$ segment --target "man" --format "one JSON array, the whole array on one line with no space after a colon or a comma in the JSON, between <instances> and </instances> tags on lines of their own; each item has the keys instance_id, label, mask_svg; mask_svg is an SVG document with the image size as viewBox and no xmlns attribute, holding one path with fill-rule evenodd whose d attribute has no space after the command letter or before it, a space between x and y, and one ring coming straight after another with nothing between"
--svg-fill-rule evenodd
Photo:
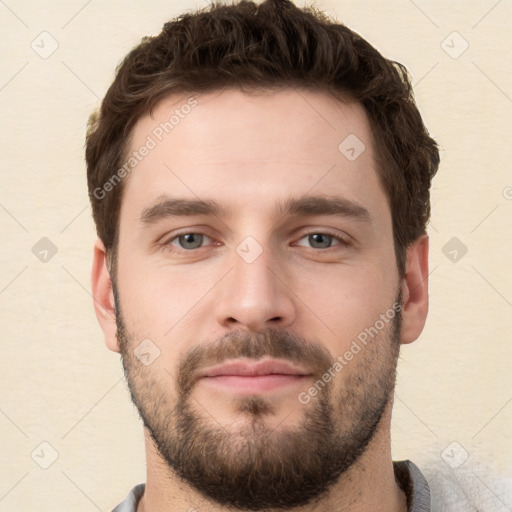
<instances>
[{"instance_id":1,"label":"man","mask_svg":"<svg viewBox=\"0 0 512 512\"><path fill-rule=\"evenodd\" d=\"M428 238L425 231L430 212L429 188L439 164L438 146L426 131L415 103L405 67L384 58L360 36L313 10L301 10L286 0L267 0L260 4L215 5L166 23L158 37L146 38L124 59L97 115L91 117L86 146L89 191L99 239L95 246L92 280L95 309L109 348L120 353L131 395L145 426L147 482L136 486L115 511L191 511L250 510L419 512L430 510L429 487L420 470L410 461L392 462L390 446L390 423L399 347L418 338L424 326L428 307Z\"/></svg>"}]
</instances>

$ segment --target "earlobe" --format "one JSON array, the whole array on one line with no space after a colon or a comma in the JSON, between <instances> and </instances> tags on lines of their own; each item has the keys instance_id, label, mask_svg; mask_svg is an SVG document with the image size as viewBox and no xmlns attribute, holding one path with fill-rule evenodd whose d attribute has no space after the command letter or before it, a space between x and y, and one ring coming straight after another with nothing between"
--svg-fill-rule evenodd
<instances>
[{"instance_id":1,"label":"earlobe","mask_svg":"<svg viewBox=\"0 0 512 512\"><path fill-rule=\"evenodd\" d=\"M119 352L115 311L115 304L113 292L112 283L107 266L107 255L105 247L101 240L97 239L94 248L92 272L91 276L92 292L96 316L104 335L106 344L109 349L115 352Z\"/></svg>"},{"instance_id":2,"label":"earlobe","mask_svg":"<svg viewBox=\"0 0 512 512\"><path fill-rule=\"evenodd\" d=\"M427 234L421 236L411 244L407 251L406 266L405 276L402 282L402 293L403 299L402 318L401 341L404 344L413 342L419 337L424 327L428 311L428 252L429 240Z\"/></svg>"}]
</instances>

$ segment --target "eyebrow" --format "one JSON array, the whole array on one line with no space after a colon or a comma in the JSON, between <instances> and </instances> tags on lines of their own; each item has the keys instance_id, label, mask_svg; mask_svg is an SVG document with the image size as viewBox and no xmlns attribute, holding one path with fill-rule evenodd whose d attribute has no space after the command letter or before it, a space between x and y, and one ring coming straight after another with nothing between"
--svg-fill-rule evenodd
<instances>
[{"instance_id":1,"label":"eyebrow","mask_svg":"<svg viewBox=\"0 0 512 512\"><path fill-rule=\"evenodd\" d=\"M277 207L277 211L280 215L289 216L296 216L294 215L307 216L328 215L348 217L370 223L372 222L371 215L367 209L354 201L344 198L336 196L304 196L300 198L289 198L283 203L279 203Z\"/></svg>"},{"instance_id":2,"label":"eyebrow","mask_svg":"<svg viewBox=\"0 0 512 512\"><path fill-rule=\"evenodd\" d=\"M153 224L165 218L172 217L197 216L201 215L208 216L212 216L225 217L229 216L230 210L227 208L212 200L198 200L183 198L173 198L163 195L158 198L152 205L142 210L140 217L140 221L145 224Z\"/></svg>"},{"instance_id":3,"label":"eyebrow","mask_svg":"<svg viewBox=\"0 0 512 512\"><path fill-rule=\"evenodd\" d=\"M304 196L300 198L290 198L276 204L276 214L284 216L315 216L326 215L347 217L372 224L372 218L368 210L360 204L348 199L336 196ZM231 209L212 200L180 198L174 198L164 195L158 197L153 204L143 209L140 216L140 221L146 225L154 224L163 219L176 217L195 216L203 216L230 217Z\"/></svg>"}]
</instances>

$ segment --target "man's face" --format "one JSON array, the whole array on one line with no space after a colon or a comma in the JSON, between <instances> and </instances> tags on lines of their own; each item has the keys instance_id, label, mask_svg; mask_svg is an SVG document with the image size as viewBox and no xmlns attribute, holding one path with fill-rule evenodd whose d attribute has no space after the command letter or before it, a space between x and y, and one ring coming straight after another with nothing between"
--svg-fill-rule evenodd
<instances>
[{"instance_id":1,"label":"man's face","mask_svg":"<svg viewBox=\"0 0 512 512\"><path fill-rule=\"evenodd\" d=\"M246 95L234 89L197 96L193 108L184 108L188 98L173 96L160 102L152 116L146 115L135 125L129 153L148 144L148 136L156 143L126 179L121 210L115 295L119 345L132 396L163 460L192 486L215 501L254 510L270 506L299 506L323 494L361 455L374 435L392 394L399 343L400 318L396 306L400 293L388 202L379 181L369 123L362 107L354 102L342 103L321 92L286 90L266 95ZM252 363L271 359L290 364L288 368L267 368L274 376L240 376L240 367L221 368L216 376L203 375L227 362ZM216 203L220 207L214 214L172 200ZM173 128L166 134L161 127L174 113ZM335 210L318 200L337 201Z\"/></svg>"}]
</instances>

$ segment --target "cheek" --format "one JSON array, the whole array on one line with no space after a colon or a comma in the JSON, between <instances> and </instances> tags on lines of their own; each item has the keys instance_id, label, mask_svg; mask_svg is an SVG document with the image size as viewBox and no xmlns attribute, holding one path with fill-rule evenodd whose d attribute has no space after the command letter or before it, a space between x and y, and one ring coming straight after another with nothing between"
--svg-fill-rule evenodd
<instances>
[{"instance_id":1,"label":"cheek","mask_svg":"<svg viewBox=\"0 0 512 512\"><path fill-rule=\"evenodd\" d=\"M395 314L391 311L396 292L396 279L392 272L384 272L380 265L368 266L363 268L349 267L332 270L326 275L312 275L300 285L300 290L296 291L297 295L304 301L300 307L304 310L303 317L308 321L301 324L302 332L311 333L313 339L326 343L333 355L343 354L350 346L353 340L377 323L384 313Z\"/></svg>"},{"instance_id":2,"label":"cheek","mask_svg":"<svg viewBox=\"0 0 512 512\"><path fill-rule=\"evenodd\" d=\"M124 317L127 326L142 332L148 337L157 340L176 339L175 332L180 332L190 319L195 318L200 310L204 319L204 309L199 306L215 295L215 286L223 275L223 270L219 265L207 264L169 266L164 263L152 263L148 257L144 260L133 254L125 256L118 268L118 282Z\"/></svg>"}]
</instances>

